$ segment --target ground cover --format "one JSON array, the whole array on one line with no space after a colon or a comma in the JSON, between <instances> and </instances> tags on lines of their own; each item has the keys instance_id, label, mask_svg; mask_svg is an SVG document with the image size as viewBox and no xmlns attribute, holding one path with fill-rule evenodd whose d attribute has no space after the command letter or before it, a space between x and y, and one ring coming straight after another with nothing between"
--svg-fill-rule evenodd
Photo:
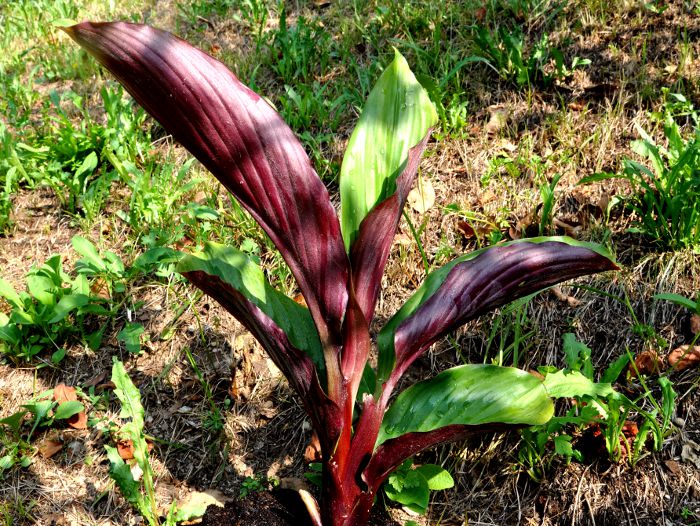
<instances>
[{"instance_id":1,"label":"ground cover","mask_svg":"<svg viewBox=\"0 0 700 526\"><path fill-rule=\"evenodd\" d=\"M689 2L653 3L540 2L272 3L242 1L103 4L25 0L0 8L4 25L0 135L3 188L0 202L3 354L0 375L0 418L25 410L24 420L1 425L2 515L6 523L132 524L139 513L112 481L106 445L119 447L120 405L110 381L115 355L138 388L145 413L143 433L151 449L155 506L165 515L173 499L214 488L228 497L278 484L297 488L314 458L309 422L280 373L246 332L225 311L174 273L172 248L193 252L207 239L232 244L260 261L269 279L292 297L299 293L288 269L259 229L223 189L123 93L116 83L51 24L59 19L133 19L169 29L227 63L242 80L270 99L301 139L331 195L337 195L341 155L371 87L398 48L429 93L440 115L387 267L377 314L385 319L413 292L429 271L463 253L502 240L540 234L562 234L601 243L617 256L622 271L573 282L504 308L442 340L410 370L415 380L463 362L574 370L614 386L630 403L603 394L595 400L562 401L551 424L509 435L492 435L422 454L414 464L440 464L453 474L455 488L434 493L426 518L402 515L396 504L381 498L401 523L474 524L694 524L700 519L700 477L696 341L699 262L697 123L700 13ZM86 425L58 417L60 404L82 402ZM53 399L61 383L78 388L76 400ZM28 295L13 303L11 289ZM596 414L581 408L596 404Z\"/></svg>"}]
</instances>

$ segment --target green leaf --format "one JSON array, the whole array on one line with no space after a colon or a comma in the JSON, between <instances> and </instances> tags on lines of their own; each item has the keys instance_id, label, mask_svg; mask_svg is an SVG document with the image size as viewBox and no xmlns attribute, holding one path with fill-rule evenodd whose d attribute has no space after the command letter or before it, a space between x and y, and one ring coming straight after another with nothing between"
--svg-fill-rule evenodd
<instances>
[{"instance_id":1,"label":"green leaf","mask_svg":"<svg viewBox=\"0 0 700 526\"><path fill-rule=\"evenodd\" d=\"M109 475L115 482L121 491L125 499L133 505L138 505L142 497L139 488L139 483L134 480L130 467L123 460L120 456L116 448L105 445L105 447L110 464Z\"/></svg>"},{"instance_id":2,"label":"green leaf","mask_svg":"<svg viewBox=\"0 0 700 526\"><path fill-rule=\"evenodd\" d=\"M433 378L416 384L403 391L387 411L382 422L377 445L409 432L426 432L450 425L474 425L494 423L540 425L548 421L553 415L553 405L540 380L531 374L515 368L471 364L448 369Z\"/></svg>"},{"instance_id":3,"label":"green leaf","mask_svg":"<svg viewBox=\"0 0 700 526\"><path fill-rule=\"evenodd\" d=\"M51 359L54 364L58 364L64 358L66 354L66 350L64 348L60 348L52 353Z\"/></svg>"},{"instance_id":4,"label":"green leaf","mask_svg":"<svg viewBox=\"0 0 700 526\"><path fill-rule=\"evenodd\" d=\"M63 419L67 419L85 410L83 403L73 400L75 401L67 401L59 404L55 411L54 418L59 420Z\"/></svg>"},{"instance_id":5,"label":"green leaf","mask_svg":"<svg viewBox=\"0 0 700 526\"><path fill-rule=\"evenodd\" d=\"M60 299L60 300L53 310L54 315L49 319L49 323L55 323L62 320L73 311L88 304L90 300L89 296L81 294L68 294Z\"/></svg>"},{"instance_id":6,"label":"green leaf","mask_svg":"<svg viewBox=\"0 0 700 526\"><path fill-rule=\"evenodd\" d=\"M117 340L123 342L128 352L135 354L139 354L141 351L141 335L146 331L142 324L127 322L124 328L118 333Z\"/></svg>"},{"instance_id":7,"label":"green leaf","mask_svg":"<svg viewBox=\"0 0 700 526\"><path fill-rule=\"evenodd\" d=\"M554 437L555 452L560 455L570 457L574 455L574 451L571 443L572 437L568 435L562 434Z\"/></svg>"},{"instance_id":8,"label":"green leaf","mask_svg":"<svg viewBox=\"0 0 700 526\"><path fill-rule=\"evenodd\" d=\"M130 418L139 428L143 428L144 416L144 410L140 400L140 392L132 382L125 369L123 363L114 358L111 379L115 386L114 392L121 404L120 418Z\"/></svg>"},{"instance_id":9,"label":"green leaf","mask_svg":"<svg viewBox=\"0 0 700 526\"><path fill-rule=\"evenodd\" d=\"M98 159L95 151L91 151L85 158L75 173L75 178L78 180L84 177L88 176L92 174L96 168L98 164Z\"/></svg>"},{"instance_id":10,"label":"green leaf","mask_svg":"<svg viewBox=\"0 0 700 526\"><path fill-rule=\"evenodd\" d=\"M20 297L9 282L2 278L0 278L0 297L5 299L13 306L18 307L22 307L22 302Z\"/></svg>"},{"instance_id":11,"label":"green leaf","mask_svg":"<svg viewBox=\"0 0 700 526\"><path fill-rule=\"evenodd\" d=\"M26 279L27 287L31 295L40 303L45 306L51 306L55 305L60 294L59 288L54 284L53 280L46 276L40 275L29 275Z\"/></svg>"},{"instance_id":12,"label":"green leaf","mask_svg":"<svg viewBox=\"0 0 700 526\"><path fill-rule=\"evenodd\" d=\"M19 411L11 415L0 420L0 424L9 426L15 434L19 433L26 411Z\"/></svg>"},{"instance_id":13,"label":"green leaf","mask_svg":"<svg viewBox=\"0 0 700 526\"><path fill-rule=\"evenodd\" d=\"M569 398L587 396L595 398L603 398L614 393L611 384L607 383L596 383L577 371L559 371L554 373L550 373L545 376L544 385L548 395L554 398Z\"/></svg>"},{"instance_id":14,"label":"green leaf","mask_svg":"<svg viewBox=\"0 0 700 526\"><path fill-rule=\"evenodd\" d=\"M676 304L685 308L694 313L700 313L700 303L687 298L681 295L673 293L661 293L653 296L653 300L666 300Z\"/></svg>"},{"instance_id":15,"label":"green leaf","mask_svg":"<svg viewBox=\"0 0 700 526\"><path fill-rule=\"evenodd\" d=\"M383 73L370 93L358 123L351 135L340 172L341 226L345 247L349 250L357 234L362 221L373 207L394 193L396 180L406 162L409 149L419 143L437 121L437 113L427 93L416 79L402 55L395 49L395 58Z\"/></svg>"},{"instance_id":16,"label":"green leaf","mask_svg":"<svg viewBox=\"0 0 700 526\"><path fill-rule=\"evenodd\" d=\"M307 354L319 370L323 370L323 356L317 331L308 309L275 290L268 282L259 266L244 253L234 248L214 243L207 243L202 252L186 256L179 263L176 270L181 273L200 272L217 277L242 294L282 329L293 346Z\"/></svg>"},{"instance_id":17,"label":"green leaf","mask_svg":"<svg viewBox=\"0 0 700 526\"><path fill-rule=\"evenodd\" d=\"M423 464L415 469L424 476L430 490L443 490L451 488L454 486L454 481L449 472L440 466L432 464Z\"/></svg>"},{"instance_id":18,"label":"green leaf","mask_svg":"<svg viewBox=\"0 0 700 526\"><path fill-rule=\"evenodd\" d=\"M615 382L627 365L630 359L630 354L623 354L609 365L602 375L601 374L600 382L604 384L607 383L611 384Z\"/></svg>"},{"instance_id":19,"label":"green leaf","mask_svg":"<svg viewBox=\"0 0 700 526\"><path fill-rule=\"evenodd\" d=\"M94 244L89 241L84 237L76 235L71 239L71 243L75 251L85 258L83 262L86 266L90 267L94 270L99 271L105 271L106 267L105 263L99 254Z\"/></svg>"},{"instance_id":20,"label":"green leaf","mask_svg":"<svg viewBox=\"0 0 700 526\"><path fill-rule=\"evenodd\" d=\"M22 406L33 414L35 418L35 427L46 417L54 405L54 402L50 400L41 401L30 403L23 405Z\"/></svg>"},{"instance_id":21,"label":"green leaf","mask_svg":"<svg viewBox=\"0 0 700 526\"><path fill-rule=\"evenodd\" d=\"M403 477L400 483L387 484L384 488L387 495L390 499L403 505L417 513L424 514L429 503L429 490L428 483L424 476L417 470L409 470ZM400 490L396 490L396 486L400 486Z\"/></svg>"}]
</instances>

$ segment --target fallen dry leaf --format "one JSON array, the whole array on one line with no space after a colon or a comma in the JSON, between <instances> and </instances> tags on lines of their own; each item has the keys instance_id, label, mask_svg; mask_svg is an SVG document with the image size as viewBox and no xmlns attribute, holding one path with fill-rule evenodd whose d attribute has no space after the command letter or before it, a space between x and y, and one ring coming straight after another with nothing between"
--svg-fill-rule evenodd
<instances>
[{"instance_id":1,"label":"fallen dry leaf","mask_svg":"<svg viewBox=\"0 0 700 526\"><path fill-rule=\"evenodd\" d=\"M574 223L557 218L553 218L552 222L555 227L562 229L567 236L577 239L583 225Z\"/></svg>"},{"instance_id":2,"label":"fallen dry leaf","mask_svg":"<svg viewBox=\"0 0 700 526\"><path fill-rule=\"evenodd\" d=\"M74 387L68 386L62 383L54 388L53 399L60 404L66 402L78 400L77 393ZM71 416L67 421L69 426L75 429L87 429L87 417L85 411L82 411Z\"/></svg>"},{"instance_id":3,"label":"fallen dry leaf","mask_svg":"<svg viewBox=\"0 0 700 526\"><path fill-rule=\"evenodd\" d=\"M132 440L124 439L126 440L121 440L117 441L117 450L120 456L124 460L129 460L134 458L134 448Z\"/></svg>"},{"instance_id":4,"label":"fallen dry leaf","mask_svg":"<svg viewBox=\"0 0 700 526\"><path fill-rule=\"evenodd\" d=\"M318 462L322 460L321 449L319 440L317 434L314 432L311 437L309 444L305 447L304 459L306 463Z\"/></svg>"},{"instance_id":5,"label":"fallen dry leaf","mask_svg":"<svg viewBox=\"0 0 700 526\"><path fill-rule=\"evenodd\" d=\"M105 379L108 372L104 371L103 372L94 377L85 383L83 384L83 388L88 387L94 387L104 382Z\"/></svg>"},{"instance_id":6,"label":"fallen dry leaf","mask_svg":"<svg viewBox=\"0 0 700 526\"><path fill-rule=\"evenodd\" d=\"M687 440L682 447L681 456L681 460L686 463L691 463L700 469L700 446L695 442L691 440Z\"/></svg>"},{"instance_id":7,"label":"fallen dry leaf","mask_svg":"<svg viewBox=\"0 0 700 526\"><path fill-rule=\"evenodd\" d=\"M696 345L691 347L690 345L682 345L668 354L667 359L668 363L678 371L681 371L696 365L700 363L700 346Z\"/></svg>"},{"instance_id":8,"label":"fallen dry leaf","mask_svg":"<svg viewBox=\"0 0 700 526\"><path fill-rule=\"evenodd\" d=\"M435 202L435 192L432 184L429 179L422 177L418 179L418 185L410 191L407 197L407 200L410 206L417 212L422 214L432 208Z\"/></svg>"},{"instance_id":9,"label":"fallen dry leaf","mask_svg":"<svg viewBox=\"0 0 700 526\"><path fill-rule=\"evenodd\" d=\"M490 119L484 127L486 134L490 136L495 135L503 129L507 124L509 113L507 109L499 106L492 106L488 108L490 112Z\"/></svg>"},{"instance_id":10,"label":"fallen dry leaf","mask_svg":"<svg viewBox=\"0 0 700 526\"><path fill-rule=\"evenodd\" d=\"M77 413L70 417L67 421L68 425L74 429L82 430L83 429L87 429L87 417L85 411L80 411L82 412Z\"/></svg>"},{"instance_id":11,"label":"fallen dry leaf","mask_svg":"<svg viewBox=\"0 0 700 526\"><path fill-rule=\"evenodd\" d=\"M41 442L38 448L39 454L45 459L53 457L56 453L60 452L63 446L62 442L56 439L51 439L47 438Z\"/></svg>"},{"instance_id":12,"label":"fallen dry leaf","mask_svg":"<svg viewBox=\"0 0 700 526\"><path fill-rule=\"evenodd\" d=\"M680 465L677 461L673 460L667 460L663 463L669 471L675 476L680 476L684 473Z\"/></svg>"},{"instance_id":13,"label":"fallen dry leaf","mask_svg":"<svg viewBox=\"0 0 700 526\"><path fill-rule=\"evenodd\" d=\"M77 401L77 394L75 388L66 385L62 383L54 387L53 399L60 404L65 402L72 401Z\"/></svg>"},{"instance_id":14,"label":"fallen dry leaf","mask_svg":"<svg viewBox=\"0 0 700 526\"><path fill-rule=\"evenodd\" d=\"M652 350L646 350L648 351L643 351L636 356L634 361L634 365L630 364L629 367L629 372L631 377L636 377L637 373L646 375L657 374L663 369L663 363L661 358L657 352Z\"/></svg>"}]
</instances>

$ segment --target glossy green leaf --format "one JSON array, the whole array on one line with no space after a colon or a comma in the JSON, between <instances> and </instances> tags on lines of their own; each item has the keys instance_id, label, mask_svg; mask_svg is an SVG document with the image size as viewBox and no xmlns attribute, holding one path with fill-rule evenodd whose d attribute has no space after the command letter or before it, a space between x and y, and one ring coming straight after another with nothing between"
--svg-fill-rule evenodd
<instances>
[{"instance_id":1,"label":"glossy green leaf","mask_svg":"<svg viewBox=\"0 0 700 526\"><path fill-rule=\"evenodd\" d=\"M77 235L71 239L71 243L75 251L84 258L83 265L91 267L93 270L102 271L106 271L106 266L104 261L101 257L94 244L85 238Z\"/></svg>"},{"instance_id":2,"label":"glossy green leaf","mask_svg":"<svg viewBox=\"0 0 700 526\"><path fill-rule=\"evenodd\" d=\"M5 299L13 306L19 307L23 304L20 297L10 283L4 279L0 277L0 297Z\"/></svg>"},{"instance_id":3,"label":"glossy green leaf","mask_svg":"<svg viewBox=\"0 0 700 526\"><path fill-rule=\"evenodd\" d=\"M424 514L429 503L429 488L428 483L424 476L417 470L410 469L406 472L389 476L389 483L385 487L385 492L390 499L403 505L416 513Z\"/></svg>"},{"instance_id":4,"label":"glossy green leaf","mask_svg":"<svg viewBox=\"0 0 700 526\"><path fill-rule=\"evenodd\" d=\"M135 323L127 322L124 328L118 333L117 337L118 341L123 342L127 351L133 354L139 354L141 351L141 339L142 335L145 331L145 328L139 323Z\"/></svg>"},{"instance_id":5,"label":"glossy green leaf","mask_svg":"<svg viewBox=\"0 0 700 526\"><path fill-rule=\"evenodd\" d=\"M556 398L571 398L575 397L588 396L596 398L605 397L614 393L611 384L607 383L597 383L591 380L578 371L559 371L554 373L550 373L545 376L544 382L544 386L549 396Z\"/></svg>"},{"instance_id":6,"label":"glossy green leaf","mask_svg":"<svg viewBox=\"0 0 700 526\"><path fill-rule=\"evenodd\" d=\"M476 425L494 423L542 425L553 416L553 404L539 379L532 375L519 369L489 365L476 365L470 364L449 369L430 379L411 386L400 394L385 414L381 427L377 445L404 434L414 432L426 432L450 425Z\"/></svg>"},{"instance_id":7,"label":"glossy green leaf","mask_svg":"<svg viewBox=\"0 0 700 526\"><path fill-rule=\"evenodd\" d=\"M369 96L358 123L351 136L341 168L340 181L341 211L341 228L345 246L348 251L357 235L361 223L371 209L394 192L396 180L407 160L409 149L419 143L431 127L437 123L437 113L427 93L416 79L402 55L396 50L394 59L380 77Z\"/></svg>"},{"instance_id":8,"label":"glossy green leaf","mask_svg":"<svg viewBox=\"0 0 700 526\"><path fill-rule=\"evenodd\" d=\"M233 248L214 243L207 243L202 252L186 256L177 266L177 271L183 274L201 272L218 278L243 295L281 328L293 346L306 353L320 369L323 365L323 358L318 334L308 309L275 290L268 282L259 266L244 253Z\"/></svg>"}]
</instances>

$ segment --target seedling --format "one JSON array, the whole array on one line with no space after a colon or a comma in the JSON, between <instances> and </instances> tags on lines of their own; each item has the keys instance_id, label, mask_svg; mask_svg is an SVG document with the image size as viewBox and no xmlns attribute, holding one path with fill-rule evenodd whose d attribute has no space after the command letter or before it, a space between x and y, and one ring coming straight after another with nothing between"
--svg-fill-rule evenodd
<instances>
[{"instance_id":1,"label":"seedling","mask_svg":"<svg viewBox=\"0 0 700 526\"><path fill-rule=\"evenodd\" d=\"M366 524L377 492L388 476L408 458L431 446L481 432L545 423L553 415L553 404L541 379L518 369L488 365L463 365L407 388L391 404L394 391L409 366L443 336L468 321L492 309L563 280L617 268L601 248L566 238L543 238L505 244L462 256L429 274L424 284L382 328L376 340L377 368L368 365L374 342L368 329L374 317L383 272L407 196L437 117L432 103L399 52L374 86L349 143L340 174L340 214L335 211L328 193L295 135L267 101L242 84L224 65L169 33L140 24L85 22L65 29L67 33L114 73L136 100L205 165L255 218L284 257L308 306L303 306L275 290L255 262L236 248L211 243L180 262L178 270L237 317L257 338L298 394L319 438L323 457L320 514L314 509L315 522L327 526L360 526Z\"/></svg>"}]
</instances>

